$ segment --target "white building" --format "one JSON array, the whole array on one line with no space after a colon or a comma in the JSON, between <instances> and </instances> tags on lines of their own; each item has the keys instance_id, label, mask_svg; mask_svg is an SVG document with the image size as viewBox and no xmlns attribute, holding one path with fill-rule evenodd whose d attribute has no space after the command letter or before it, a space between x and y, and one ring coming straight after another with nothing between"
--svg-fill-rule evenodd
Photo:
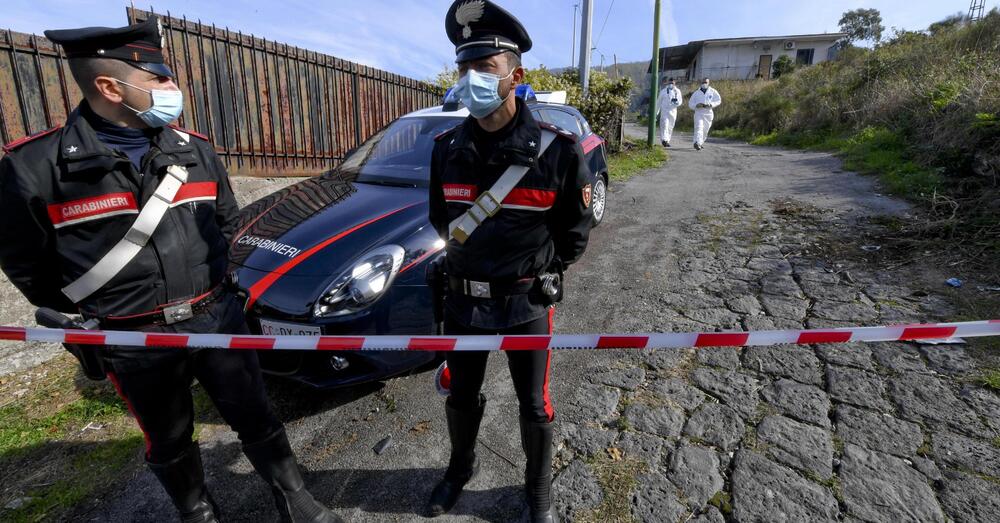
<instances>
[{"instance_id":1,"label":"white building","mask_svg":"<svg viewBox=\"0 0 1000 523\"><path fill-rule=\"evenodd\" d=\"M685 45L661 48L659 53L660 69L662 75L675 77L679 80L692 81L707 77L714 80L743 80L759 78L770 79L774 62L781 56L788 56L799 65L811 65L834 58L846 33L825 33L821 34L716 39L691 42Z\"/></svg>"}]
</instances>

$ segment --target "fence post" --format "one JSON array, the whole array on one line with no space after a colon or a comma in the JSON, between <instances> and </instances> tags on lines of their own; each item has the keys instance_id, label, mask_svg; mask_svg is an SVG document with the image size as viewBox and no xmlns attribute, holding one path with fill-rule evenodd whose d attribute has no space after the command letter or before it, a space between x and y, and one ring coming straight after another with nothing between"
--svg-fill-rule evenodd
<instances>
[{"instance_id":1,"label":"fence post","mask_svg":"<svg viewBox=\"0 0 1000 523\"><path fill-rule=\"evenodd\" d=\"M361 110L359 96L359 64L351 62L352 82L352 86L354 106L355 145L357 148L361 143Z\"/></svg>"}]
</instances>

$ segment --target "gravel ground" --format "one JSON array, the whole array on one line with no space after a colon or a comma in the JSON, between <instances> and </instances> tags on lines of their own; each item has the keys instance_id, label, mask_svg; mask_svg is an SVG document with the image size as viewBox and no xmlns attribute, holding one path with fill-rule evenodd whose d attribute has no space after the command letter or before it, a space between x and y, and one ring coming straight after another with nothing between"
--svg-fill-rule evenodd
<instances>
[{"instance_id":1,"label":"gravel ground","mask_svg":"<svg viewBox=\"0 0 1000 523\"><path fill-rule=\"evenodd\" d=\"M553 358L552 389L558 423L555 495L559 511L570 520L702 521L998 521L1000 513L996 492L1000 468L1000 396L970 383L979 363L963 347L884 343L806 347L716 348L703 350L560 352ZM762 148L711 139L702 153L689 148L689 135L678 135L669 165L611 189L606 222L594 231L587 255L568 273L568 295L556 316L557 332L622 332L794 328L936 320L955 314L947 299L909 270L873 270L853 259L828 259L826 237L853 238L868 216L906 214L906 204L877 194L872 179L840 171L840 161L825 154ZM419 521L429 493L446 466L448 445L441 398L434 393L431 372L376 385L322 394L271 380L271 394L288 427L313 493L351 521ZM484 392L490 398L481 433L482 470L446 521L511 521L519 517L522 456L516 422L516 402L502 354L492 356ZM229 521L255 521L274 517L266 487L252 473L232 432L210 424L201 434L210 487ZM157 520L172 509L150 473L139 471L119 491L82 508L72 519L108 521ZM379 455L371 449L389 435L393 444Z\"/></svg>"}]
</instances>

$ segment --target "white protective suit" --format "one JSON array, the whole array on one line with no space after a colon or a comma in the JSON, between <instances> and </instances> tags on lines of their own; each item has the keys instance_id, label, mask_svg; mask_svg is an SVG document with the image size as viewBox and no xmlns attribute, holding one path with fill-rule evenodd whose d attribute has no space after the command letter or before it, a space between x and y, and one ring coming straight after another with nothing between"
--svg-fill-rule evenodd
<instances>
[{"instance_id":1,"label":"white protective suit","mask_svg":"<svg viewBox=\"0 0 1000 523\"><path fill-rule=\"evenodd\" d=\"M661 141L670 142L677 116L677 108L683 103L683 96L679 88L673 85L669 85L660 90L657 103L658 112L660 113Z\"/></svg>"},{"instance_id":2,"label":"white protective suit","mask_svg":"<svg viewBox=\"0 0 1000 523\"><path fill-rule=\"evenodd\" d=\"M713 109L721 104L722 101L720 93L710 86L704 93L700 87L691 94L689 101L689 106L694 112L694 143L697 145L703 145L707 137L714 118L714 113ZM696 107L700 104L707 104L711 107L703 108Z\"/></svg>"}]
</instances>

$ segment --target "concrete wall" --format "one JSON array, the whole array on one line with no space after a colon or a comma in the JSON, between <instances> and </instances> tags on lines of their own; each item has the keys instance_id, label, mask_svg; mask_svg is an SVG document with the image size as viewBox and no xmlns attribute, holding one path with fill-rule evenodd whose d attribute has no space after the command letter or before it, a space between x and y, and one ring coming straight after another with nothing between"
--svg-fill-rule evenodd
<instances>
[{"instance_id":1,"label":"concrete wall","mask_svg":"<svg viewBox=\"0 0 1000 523\"><path fill-rule=\"evenodd\" d=\"M708 77L714 80L743 80L755 78L758 71L759 59L761 55L772 55L772 64L781 56L789 56L794 62L798 49L814 49L813 64L828 60L829 49L836 43L835 37L827 40L809 40L795 41L795 50L784 50L784 40L737 43L706 43L696 56L692 70L692 79Z\"/></svg>"}]
</instances>

